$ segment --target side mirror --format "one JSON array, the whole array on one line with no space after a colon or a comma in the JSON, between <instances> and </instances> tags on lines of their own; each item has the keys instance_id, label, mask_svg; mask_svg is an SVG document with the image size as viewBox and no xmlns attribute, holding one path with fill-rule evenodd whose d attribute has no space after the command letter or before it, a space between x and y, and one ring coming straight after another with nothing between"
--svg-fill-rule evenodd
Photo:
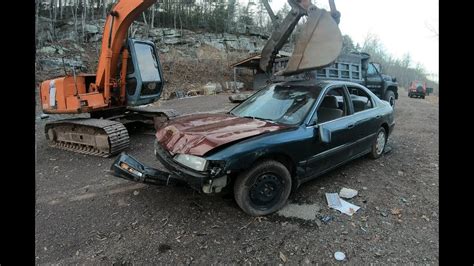
<instances>
[{"instance_id":1,"label":"side mirror","mask_svg":"<svg viewBox=\"0 0 474 266\"><path fill-rule=\"evenodd\" d=\"M319 126L318 128L319 130L319 137L321 142L324 143L330 143L331 141L331 131L323 126Z\"/></svg>"}]
</instances>

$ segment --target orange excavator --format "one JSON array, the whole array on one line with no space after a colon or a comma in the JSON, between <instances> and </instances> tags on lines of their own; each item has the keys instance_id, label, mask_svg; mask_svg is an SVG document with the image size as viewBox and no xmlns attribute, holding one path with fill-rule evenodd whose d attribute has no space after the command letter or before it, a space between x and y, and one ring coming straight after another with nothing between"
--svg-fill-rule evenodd
<instances>
[{"instance_id":1,"label":"orange excavator","mask_svg":"<svg viewBox=\"0 0 474 266\"><path fill-rule=\"evenodd\" d=\"M134 20L145 10L157 1L155 0L120 0L114 6L108 16L105 24L99 61L96 74L80 74L47 80L41 83L40 94L43 112L50 114L72 114L89 113L91 118L79 118L54 121L45 125L45 134L51 146L82 153L107 157L126 149L129 145L129 134L124 124L135 122L153 123L171 118L178 115L174 110L163 110L149 104L159 100L164 85L162 71L155 46L152 42L127 38L128 29Z\"/></svg>"},{"instance_id":2,"label":"orange excavator","mask_svg":"<svg viewBox=\"0 0 474 266\"><path fill-rule=\"evenodd\" d=\"M50 146L86 154L108 157L118 153L129 146L129 135L125 125L129 123L142 122L157 126L168 119L175 117L179 114L171 109L161 109L152 104L160 98L164 85L162 71L156 48L153 42L127 38L128 29L134 20L144 11L156 2L156 0L119 0L109 13L104 28L100 57L96 74L75 74L43 81L40 86L40 95L43 112L49 114L74 114L89 113L91 118L76 118L53 121L45 124L45 134ZM311 4L309 0L287 0L293 8L281 24L275 22L276 28L262 52L261 68L266 71L270 68L277 53L287 39L302 15L308 16L308 20L298 41L295 46L295 50L284 73L287 75L321 67L332 63L339 55L342 45L342 37L337 25L338 19L333 0L329 0L331 5L331 14Z\"/></svg>"}]
</instances>

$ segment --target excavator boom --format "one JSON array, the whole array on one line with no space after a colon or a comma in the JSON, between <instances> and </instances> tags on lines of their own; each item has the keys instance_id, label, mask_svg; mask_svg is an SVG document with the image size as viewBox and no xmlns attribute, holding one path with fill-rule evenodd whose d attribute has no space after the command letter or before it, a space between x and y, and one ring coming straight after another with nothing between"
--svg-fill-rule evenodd
<instances>
[{"instance_id":1,"label":"excavator boom","mask_svg":"<svg viewBox=\"0 0 474 266\"><path fill-rule=\"evenodd\" d=\"M263 71L268 72L271 70L276 56L293 31L301 17L306 15L308 18L303 30L297 41L292 55L285 70L280 74L285 75L291 75L324 67L332 63L339 55L342 48L342 36L338 26L340 14L335 7L334 0L330 0L331 13L314 5L308 0L287 0L292 8L281 24L279 24L277 29L273 31L272 35L264 47L261 54L260 67Z\"/></svg>"},{"instance_id":2,"label":"excavator boom","mask_svg":"<svg viewBox=\"0 0 474 266\"><path fill-rule=\"evenodd\" d=\"M96 89L103 88L104 90L104 97L107 103L110 101L110 80L117 75L117 67L121 53L127 34L129 28L133 21L144 11L154 4L158 0L119 0L111 10L107 18L104 28L104 32L102 40L101 53L99 59L96 75L96 82L91 86Z\"/></svg>"}]
</instances>

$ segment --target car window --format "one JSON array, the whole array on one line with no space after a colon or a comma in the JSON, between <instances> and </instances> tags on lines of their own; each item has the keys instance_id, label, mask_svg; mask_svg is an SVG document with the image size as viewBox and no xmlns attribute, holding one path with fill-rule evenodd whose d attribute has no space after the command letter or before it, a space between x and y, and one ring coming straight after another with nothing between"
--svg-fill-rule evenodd
<instances>
[{"instance_id":1,"label":"car window","mask_svg":"<svg viewBox=\"0 0 474 266\"><path fill-rule=\"evenodd\" d=\"M375 66L373 64L369 64L368 67L368 69L367 74L372 75L378 74L377 73Z\"/></svg>"},{"instance_id":2,"label":"car window","mask_svg":"<svg viewBox=\"0 0 474 266\"><path fill-rule=\"evenodd\" d=\"M322 101L316 112L316 116L313 117L313 121L318 124L334 120L347 115L348 113L348 104L344 95L344 91L343 87L337 87L331 89L323 96Z\"/></svg>"},{"instance_id":3,"label":"car window","mask_svg":"<svg viewBox=\"0 0 474 266\"><path fill-rule=\"evenodd\" d=\"M274 122L293 125L301 123L304 119L317 98L322 88L315 86L281 86L271 85L254 94L248 99L231 111L231 114L242 117L250 117L258 119L269 120Z\"/></svg>"},{"instance_id":4,"label":"car window","mask_svg":"<svg viewBox=\"0 0 474 266\"><path fill-rule=\"evenodd\" d=\"M348 91L349 89L350 96L354 109L354 113L355 113L373 108L374 106L371 98L369 94L362 89L357 87L352 87L348 86Z\"/></svg>"}]
</instances>

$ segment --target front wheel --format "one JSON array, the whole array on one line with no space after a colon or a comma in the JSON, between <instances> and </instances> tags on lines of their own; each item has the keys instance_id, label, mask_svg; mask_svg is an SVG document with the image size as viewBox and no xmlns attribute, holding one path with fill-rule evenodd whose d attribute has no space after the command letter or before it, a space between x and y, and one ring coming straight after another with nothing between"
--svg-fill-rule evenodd
<instances>
[{"instance_id":1,"label":"front wheel","mask_svg":"<svg viewBox=\"0 0 474 266\"><path fill-rule=\"evenodd\" d=\"M260 216L272 213L282 208L288 199L291 189L292 182L290 173L284 165L274 160L268 160L261 162L238 176L234 185L234 196L237 203L242 210L246 213L253 216Z\"/></svg>"},{"instance_id":2,"label":"front wheel","mask_svg":"<svg viewBox=\"0 0 474 266\"><path fill-rule=\"evenodd\" d=\"M391 90L387 90L384 97L384 100L390 103L390 104L393 108L395 104L395 95L393 91Z\"/></svg>"},{"instance_id":3,"label":"front wheel","mask_svg":"<svg viewBox=\"0 0 474 266\"><path fill-rule=\"evenodd\" d=\"M376 159L380 157L383 153L387 141L387 137L385 129L382 127L378 130L376 138L372 144L370 155L371 158Z\"/></svg>"}]
</instances>

